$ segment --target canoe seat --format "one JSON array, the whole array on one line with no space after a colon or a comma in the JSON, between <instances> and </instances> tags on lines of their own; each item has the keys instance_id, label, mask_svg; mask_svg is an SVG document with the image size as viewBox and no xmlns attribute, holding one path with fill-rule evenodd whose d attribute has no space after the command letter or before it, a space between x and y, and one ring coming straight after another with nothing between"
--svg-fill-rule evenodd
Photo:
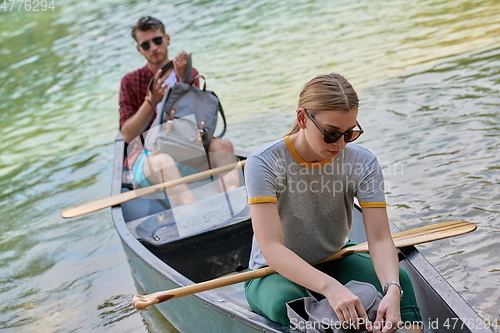
<instances>
[{"instance_id":1,"label":"canoe seat","mask_svg":"<svg viewBox=\"0 0 500 333\"><path fill-rule=\"evenodd\" d=\"M126 219L128 227L137 239L155 246L161 246L180 238L184 238L212 228L217 228L249 218L249 206L248 208L245 186L226 193L221 193L198 200L192 203L172 208L169 208L168 199L161 199L151 200L140 198L130 201L130 207L127 207L127 203L121 204L124 215L138 217L132 220ZM134 201L143 200L139 202L134 203Z\"/></svg>"},{"instance_id":2,"label":"canoe seat","mask_svg":"<svg viewBox=\"0 0 500 333\"><path fill-rule=\"evenodd\" d=\"M153 194L148 196L134 199L130 201L121 204L123 216L126 222L132 221L164 211L170 208L170 203L168 199L163 195L158 194L158 197L153 196L157 194ZM133 190L131 183L130 188L126 187L122 187L122 193L127 192Z\"/></svg>"},{"instance_id":3,"label":"canoe seat","mask_svg":"<svg viewBox=\"0 0 500 333\"><path fill-rule=\"evenodd\" d=\"M249 208L246 201L246 191L243 186L227 193L221 193L192 203L166 210L150 216L128 222L127 226L131 233L136 238L149 250L174 269L196 283L215 278L228 273L237 271L247 268L250 254L253 232L251 225Z\"/></svg>"},{"instance_id":4,"label":"canoe seat","mask_svg":"<svg viewBox=\"0 0 500 333\"><path fill-rule=\"evenodd\" d=\"M163 191L159 191L159 192L135 199L121 204L125 221L128 222L149 216L171 209L171 204ZM205 196L211 196L219 192L217 185L209 180L201 180L199 181L188 184L188 185L196 199L203 198ZM129 191L134 190L129 170L124 170L122 174L122 193ZM176 210L180 210L179 206Z\"/></svg>"}]
</instances>

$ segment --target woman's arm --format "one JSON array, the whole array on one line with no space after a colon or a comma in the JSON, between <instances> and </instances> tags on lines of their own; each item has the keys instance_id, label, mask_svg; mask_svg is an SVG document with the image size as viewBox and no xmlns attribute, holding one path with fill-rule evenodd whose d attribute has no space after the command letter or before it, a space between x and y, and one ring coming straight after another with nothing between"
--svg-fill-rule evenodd
<instances>
[{"instance_id":1,"label":"woman's arm","mask_svg":"<svg viewBox=\"0 0 500 333\"><path fill-rule=\"evenodd\" d=\"M293 252L284 246L284 239L282 227L276 203L259 203L250 205L253 229L260 248L269 266L288 279L304 287L324 295L327 299L341 322L350 321L357 322L360 318L364 323L368 322L366 313L358 297L333 278L310 265Z\"/></svg>"},{"instance_id":2,"label":"woman's arm","mask_svg":"<svg viewBox=\"0 0 500 333\"><path fill-rule=\"evenodd\" d=\"M399 282L399 266L397 254L390 232L386 208L362 208L363 217L371 256L377 276L382 286L391 281ZM387 293L380 304L375 325L382 322L382 320L390 322L394 329L384 328L381 332L393 332L397 326L401 319L400 314L400 289L395 285L391 285L388 289Z\"/></svg>"}]
</instances>

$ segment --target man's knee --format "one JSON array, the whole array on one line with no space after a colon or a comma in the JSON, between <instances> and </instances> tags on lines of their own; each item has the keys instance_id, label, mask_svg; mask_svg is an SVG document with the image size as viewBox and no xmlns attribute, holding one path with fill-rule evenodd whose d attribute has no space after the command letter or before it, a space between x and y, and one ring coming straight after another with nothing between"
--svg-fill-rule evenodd
<instances>
[{"instance_id":1,"label":"man's knee","mask_svg":"<svg viewBox=\"0 0 500 333\"><path fill-rule=\"evenodd\" d=\"M225 139L213 138L215 139L212 139L209 147L209 151L214 152L234 152L234 149L232 144L229 140Z\"/></svg>"},{"instance_id":2,"label":"man's knee","mask_svg":"<svg viewBox=\"0 0 500 333\"><path fill-rule=\"evenodd\" d=\"M149 155L144 161L144 168L145 172L146 170L152 173L169 167L175 165L175 162L173 158L169 155L164 153L157 153L159 154Z\"/></svg>"}]
</instances>

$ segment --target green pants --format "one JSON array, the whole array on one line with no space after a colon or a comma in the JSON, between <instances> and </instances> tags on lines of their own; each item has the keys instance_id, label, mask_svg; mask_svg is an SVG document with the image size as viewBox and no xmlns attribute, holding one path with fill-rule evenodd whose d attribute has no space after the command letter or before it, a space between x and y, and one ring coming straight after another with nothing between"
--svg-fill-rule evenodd
<instances>
[{"instance_id":1,"label":"green pants","mask_svg":"<svg viewBox=\"0 0 500 333\"><path fill-rule=\"evenodd\" d=\"M287 315L286 306L287 302L300 298L309 296L307 289L276 273L262 278L246 281L245 286L246 297L249 304L254 311L276 322L289 326L290 322ZM344 285L351 280L355 280L369 283L375 286L379 292L383 293L382 287L377 277L370 256L367 254L362 253L351 255L342 259L317 265L315 267L336 279ZM405 295L401 300L401 316L403 322L419 322L422 320L420 315L411 281L406 271L400 269L399 280Z\"/></svg>"}]
</instances>

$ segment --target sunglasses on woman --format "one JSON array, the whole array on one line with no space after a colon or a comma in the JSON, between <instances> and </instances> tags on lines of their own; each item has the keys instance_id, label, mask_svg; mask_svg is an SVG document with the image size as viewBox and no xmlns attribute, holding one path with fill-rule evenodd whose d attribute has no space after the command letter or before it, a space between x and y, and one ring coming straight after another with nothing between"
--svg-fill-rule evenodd
<instances>
[{"instance_id":1,"label":"sunglasses on woman","mask_svg":"<svg viewBox=\"0 0 500 333\"><path fill-rule=\"evenodd\" d=\"M163 43L163 36L160 36L153 38L151 41L155 44L159 46L160 45ZM139 45L144 51L145 51L149 50L151 45L149 40L144 42Z\"/></svg>"},{"instance_id":2,"label":"sunglasses on woman","mask_svg":"<svg viewBox=\"0 0 500 333\"><path fill-rule=\"evenodd\" d=\"M346 143L352 142L356 140L360 135L364 133L364 132L359 123L356 120L356 124L359 130L349 130L345 132L341 132L336 130L332 131L326 131L321 128L316 122L312 116L308 111L304 109L312 121L324 136L324 143L333 143L339 140L343 136Z\"/></svg>"}]
</instances>

